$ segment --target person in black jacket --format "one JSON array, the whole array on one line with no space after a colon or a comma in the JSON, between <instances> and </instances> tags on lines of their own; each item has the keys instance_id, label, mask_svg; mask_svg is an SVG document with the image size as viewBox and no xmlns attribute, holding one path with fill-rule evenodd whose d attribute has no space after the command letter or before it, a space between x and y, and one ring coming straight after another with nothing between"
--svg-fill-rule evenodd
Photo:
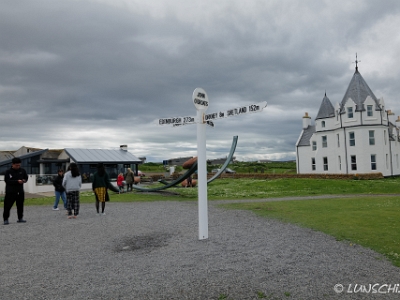
<instances>
[{"instance_id":1,"label":"person in black jacket","mask_svg":"<svg viewBox=\"0 0 400 300\"><path fill-rule=\"evenodd\" d=\"M60 198L60 196L64 204L64 208L67 209L67 204L65 188L62 185L64 174L64 172L61 168L60 170L59 168L57 177L53 180L53 184L55 188L55 201L53 206L53 210L57 211L59 210L58 206Z\"/></svg>"},{"instance_id":2,"label":"person in black jacket","mask_svg":"<svg viewBox=\"0 0 400 300\"><path fill-rule=\"evenodd\" d=\"M26 172L21 166L21 159L16 157L12 159L12 167L5 172L4 180L6 184L6 192L4 202L4 211L3 213L4 225L8 225L9 223L8 219L10 215L10 211L15 201L16 202L18 219L17 223L24 223L26 222L23 218L24 201L25 197L24 193L23 184L28 181L28 177Z\"/></svg>"}]
</instances>

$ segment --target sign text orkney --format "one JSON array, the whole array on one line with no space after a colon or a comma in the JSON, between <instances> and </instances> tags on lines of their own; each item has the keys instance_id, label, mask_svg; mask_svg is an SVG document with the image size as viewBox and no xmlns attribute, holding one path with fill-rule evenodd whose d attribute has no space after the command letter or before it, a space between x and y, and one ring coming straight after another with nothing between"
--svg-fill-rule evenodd
<instances>
[{"instance_id":1,"label":"sign text orkney","mask_svg":"<svg viewBox=\"0 0 400 300\"><path fill-rule=\"evenodd\" d=\"M226 111L215 112L215 113L204 114L203 121L208 123L212 128L214 124L210 121L213 120L235 116L252 113L261 112L267 105L267 101L262 102L258 103L226 110ZM188 117L181 117L167 118L159 119L159 125L170 125L177 126L193 124L200 122L197 117L186 116ZM208 107L208 100L207 102L207 106L202 106L202 104L199 104L200 110L205 111ZM205 104L201 100L196 97L193 99L198 99L197 102ZM196 109L197 107L195 103Z\"/></svg>"},{"instance_id":2,"label":"sign text orkney","mask_svg":"<svg viewBox=\"0 0 400 300\"><path fill-rule=\"evenodd\" d=\"M267 105L267 104L268 103L265 101L258 103L227 110L214 113L206 114L204 116L204 120L206 121L229 117L233 116L237 116L243 114L259 112L263 110Z\"/></svg>"}]
</instances>

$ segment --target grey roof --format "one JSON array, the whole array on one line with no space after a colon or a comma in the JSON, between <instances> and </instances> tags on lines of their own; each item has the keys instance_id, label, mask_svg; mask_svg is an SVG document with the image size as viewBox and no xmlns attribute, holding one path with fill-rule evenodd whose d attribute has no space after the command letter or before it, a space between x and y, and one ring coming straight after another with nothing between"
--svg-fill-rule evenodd
<instances>
[{"instance_id":1,"label":"grey roof","mask_svg":"<svg viewBox=\"0 0 400 300\"><path fill-rule=\"evenodd\" d=\"M139 164L143 162L130 152L122 150L93 149L85 149L69 148L64 149L66 152L74 162L81 164L84 163L100 163L98 162L107 163L123 163L130 164L128 163Z\"/></svg>"},{"instance_id":2,"label":"grey roof","mask_svg":"<svg viewBox=\"0 0 400 300\"><path fill-rule=\"evenodd\" d=\"M335 116L335 111L333 106L331 102L327 96L326 97L326 93L323 99L319 110L317 115L316 119L319 119L333 117Z\"/></svg>"},{"instance_id":3,"label":"grey roof","mask_svg":"<svg viewBox=\"0 0 400 300\"><path fill-rule=\"evenodd\" d=\"M310 146L310 140L313 134L314 132L315 134L316 128L315 130L315 125L311 125L304 129L301 137L299 141L298 146Z\"/></svg>"},{"instance_id":4,"label":"grey roof","mask_svg":"<svg viewBox=\"0 0 400 300\"><path fill-rule=\"evenodd\" d=\"M368 95L376 102L376 110L380 110L379 104L378 100L361 75L358 71L357 68L349 85L341 103L341 113L345 113L345 105L348 99L350 98L355 102L356 106L356 111L365 111L364 104L365 101Z\"/></svg>"},{"instance_id":5,"label":"grey roof","mask_svg":"<svg viewBox=\"0 0 400 300\"><path fill-rule=\"evenodd\" d=\"M44 150L34 151L36 152L31 152L27 154L19 156L15 156L15 157L19 157L21 160L24 159L32 157L43 154L44 153L49 150L47 149L42 149ZM12 158L5 160L0 162L0 166L7 165L5 164L10 164L12 162Z\"/></svg>"},{"instance_id":6,"label":"grey roof","mask_svg":"<svg viewBox=\"0 0 400 300\"><path fill-rule=\"evenodd\" d=\"M16 152L14 151L0 151L0 161L8 160L13 158L14 157L13 152Z\"/></svg>"}]
</instances>

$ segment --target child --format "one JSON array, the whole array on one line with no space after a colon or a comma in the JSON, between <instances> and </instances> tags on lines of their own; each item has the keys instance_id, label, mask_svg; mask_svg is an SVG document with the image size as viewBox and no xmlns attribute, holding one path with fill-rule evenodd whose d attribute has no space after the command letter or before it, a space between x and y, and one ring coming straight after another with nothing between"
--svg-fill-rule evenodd
<instances>
[{"instance_id":1,"label":"child","mask_svg":"<svg viewBox=\"0 0 400 300\"><path fill-rule=\"evenodd\" d=\"M120 194L122 190L123 193L124 184L123 181L124 181L124 177L122 173L119 173L118 177L117 178L117 184L119 188Z\"/></svg>"}]
</instances>

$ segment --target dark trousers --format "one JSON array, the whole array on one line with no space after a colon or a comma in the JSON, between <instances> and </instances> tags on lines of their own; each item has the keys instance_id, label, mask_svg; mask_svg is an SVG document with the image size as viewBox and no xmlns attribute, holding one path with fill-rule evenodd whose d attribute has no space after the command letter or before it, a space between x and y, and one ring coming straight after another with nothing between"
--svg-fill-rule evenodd
<instances>
[{"instance_id":1,"label":"dark trousers","mask_svg":"<svg viewBox=\"0 0 400 300\"><path fill-rule=\"evenodd\" d=\"M7 221L10 215L10 211L14 203L16 202L18 219L22 219L23 217L24 203L24 191L20 192L14 192L10 193L10 192L6 193L4 201L4 206L3 219Z\"/></svg>"},{"instance_id":2,"label":"dark trousers","mask_svg":"<svg viewBox=\"0 0 400 300\"><path fill-rule=\"evenodd\" d=\"M80 196L79 191L70 191L66 193L67 197L67 205L68 215L71 216L72 214L72 210L74 210L74 214L76 217L79 213L80 203Z\"/></svg>"}]
</instances>

